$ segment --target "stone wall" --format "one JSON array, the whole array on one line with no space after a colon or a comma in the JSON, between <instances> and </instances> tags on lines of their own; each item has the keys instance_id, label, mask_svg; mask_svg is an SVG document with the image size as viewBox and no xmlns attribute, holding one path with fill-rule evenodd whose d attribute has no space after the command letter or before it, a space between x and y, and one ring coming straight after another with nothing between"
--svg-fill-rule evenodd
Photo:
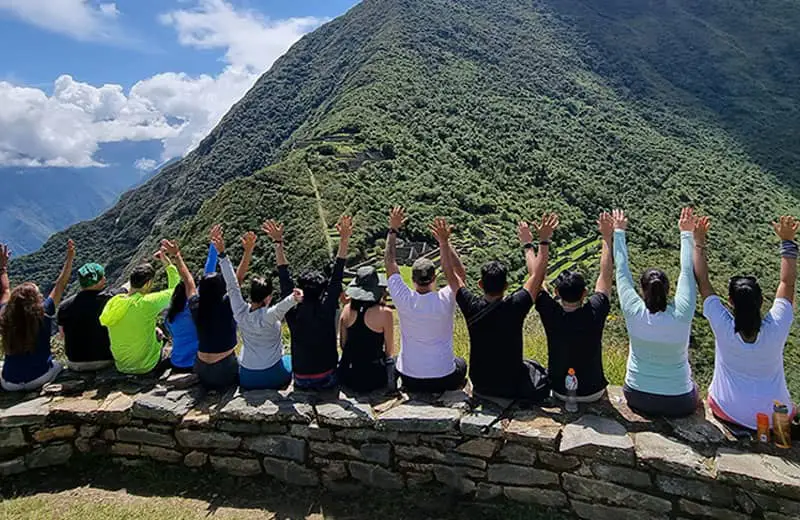
<instances>
[{"instance_id":1,"label":"stone wall","mask_svg":"<svg viewBox=\"0 0 800 520\"><path fill-rule=\"evenodd\" d=\"M611 388L608 400L586 407L581 415L567 416L556 407L517 411L496 423L504 404L477 402L461 391L437 397L407 396L356 400L342 394L327 396L293 392L239 391L224 395L205 395L196 387L176 389L176 378L143 388L126 380L88 390L85 382L54 385L40 395L0 397L0 474L4 479L27 470L68 463L86 453L99 454L126 465L144 459L249 477L267 476L299 486L323 486L335 492L357 492L369 487L397 490L437 485L478 500L510 500L567 510L580 519L665 519L669 518L786 520L800 517L800 468L796 451L756 453L758 447L738 443L702 409L695 417L672 421L651 421L633 413L624 405L619 388Z\"/></svg>"}]
</instances>

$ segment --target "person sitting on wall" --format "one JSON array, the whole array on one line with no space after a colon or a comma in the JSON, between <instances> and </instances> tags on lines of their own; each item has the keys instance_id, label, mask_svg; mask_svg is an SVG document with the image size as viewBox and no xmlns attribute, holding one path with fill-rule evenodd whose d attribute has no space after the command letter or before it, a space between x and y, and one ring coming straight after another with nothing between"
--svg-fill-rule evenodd
<instances>
[{"instance_id":1,"label":"person sitting on wall","mask_svg":"<svg viewBox=\"0 0 800 520\"><path fill-rule=\"evenodd\" d=\"M297 285L303 293L302 302L286 313L286 319L291 335L292 367L295 388L317 390L331 388L337 385L336 372L338 361L337 336L337 314L349 244L353 229L353 218L345 215L340 218L336 226L340 236L337 256L330 279L318 270L306 270L298 276ZM264 223L262 228L275 243L281 299L291 296L295 288L289 269L284 247L283 226L271 220Z\"/></svg>"},{"instance_id":2,"label":"person sitting on wall","mask_svg":"<svg viewBox=\"0 0 800 520\"><path fill-rule=\"evenodd\" d=\"M60 274L47 298L44 298L38 286L31 282L22 283L11 291L7 270L7 266L10 253L7 246L0 244L0 333L4 362L0 376L0 384L6 391L26 391L35 390L54 380L62 369L62 365L52 357L51 340L56 309L68 284L75 255L75 248L72 240L68 240L66 258Z\"/></svg>"},{"instance_id":3,"label":"person sitting on wall","mask_svg":"<svg viewBox=\"0 0 800 520\"><path fill-rule=\"evenodd\" d=\"M401 349L397 364L397 371L401 378L403 388L409 391L437 393L460 389L465 384L467 369L466 361L453 353L453 340L455 303L453 291L449 285L437 291L435 266L430 259L422 257L416 260L412 267L413 290L407 286L402 277L396 259L396 237L406 218L403 208L395 207L390 214L385 259L388 289L399 316L401 337ZM443 251L442 258L450 253Z\"/></svg>"},{"instance_id":4,"label":"person sitting on wall","mask_svg":"<svg viewBox=\"0 0 800 520\"><path fill-rule=\"evenodd\" d=\"M610 294L613 277L613 261L612 254L614 227L613 217L604 211L599 217L598 224L602 240L602 249L600 261L600 272L592 295L587 298L586 280L581 273L570 270L562 271L554 282L556 299L545 290L540 291L536 300L536 308L541 318L548 342L548 368L554 396L562 401L566 400L565 380L570 368L574 369L578 381L577 402L587 403L599 400L604 394L608 383L604 375L602 353L602 338L607 317L610 311Z\"/></svg>"}]
</instances>

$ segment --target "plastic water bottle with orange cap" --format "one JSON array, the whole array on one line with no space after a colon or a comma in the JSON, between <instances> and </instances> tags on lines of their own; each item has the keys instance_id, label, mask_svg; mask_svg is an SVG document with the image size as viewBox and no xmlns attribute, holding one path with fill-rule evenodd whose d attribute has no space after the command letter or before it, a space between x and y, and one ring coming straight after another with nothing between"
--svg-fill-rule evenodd
<instances>
[{"instance_id":1,"label":"plastic water bottle with orange cap","mask_svg":"<svg viewBox=\"0 0 800 520\"><path fill-rule=\"evenodd\" d=\"M574 368L569 368L565 381L565 388L567 392L567 397L565 409L569 413L574 413L578 412L577 396L578 380Z\"/></svg>"}]
</instances>

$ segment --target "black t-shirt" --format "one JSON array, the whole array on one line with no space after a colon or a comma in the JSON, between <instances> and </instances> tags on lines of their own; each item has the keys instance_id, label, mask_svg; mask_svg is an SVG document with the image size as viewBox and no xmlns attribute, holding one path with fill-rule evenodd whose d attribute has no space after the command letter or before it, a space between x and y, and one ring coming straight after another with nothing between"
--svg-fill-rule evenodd
<instances>
[{"instance_id":1,"label":"black t-shirt","mask_svg":"<svg viewBox=\"0 0 800 520\"><path fill-rule=\"evenodd\" d=\"M338 360L336 324L345 263L344 259L337 258L326 290L318 301L312 302L305 300L287 313L285 318L291 333L291 343L293 372L302 375L315 375L325 373L336 368ZM294 285L288 266L278 266L281 295L283 299L292 293Z\"/></svg>"},{"instance_id":2,"label":"black t-shirt","mask_svg":"<svg viewBox=\"0 0 800 520\"><path fill-rule=\"evenodd\" d=\"M235 347L237 343L237 328L228 296L224 296L222 305L213 313L210 321L199 326L199 295L193 295L189 301L189 307L197 330L198 340L198 352L214 354L225 352Z\"/></svg>"},{"instance_id":3,"label":"black t-shirt","mask_svg":"<svg viewBox=\"0 0 800 520\"><path fill-rule=\"evenodd\" d=\"M548 369L553 390L562 395L566 394L564 382L569 368L574 368L578 381L577 396L587 396L603 390L608 383L604 375L602 356L602 339L605 322L610 310L610 304L608 296L602 293L594 293L581 308L568 312L546 291L541 291L536 300L536 308L540 315L547 336L548 348Z\"/></svg>"},{"instance_id":4,"label":"black t-shirt","mask_svg":"<svg viewBox=\"0 0 800 520\"><path fill-rule=\"evenodd\" d=\"M532 296L524 289L520 289L502 300L490 302L473 294L466 288L461 288L456 295L456 300L466 320L470 337L470 377L476 391L487 395L512 398L520 396L520 388L523 382L529 379L528 370L523 363L523 326L525 319L533 304Z\"/></svg>"},{"instance_id":5,"label":"black t-shirt","mask_svg":"<svg viewBox=\"0 0 800 520\"><path fill-rule=\"evenodd\" d=\"M110 349L110 342L107 328L100 324L99 318L106 304L113 296L128 292L124 289L102 290L84 290L62 302L58 309L57 316L58 325L63 328L64 334L65 352L68 360L75 362L89 362L111 360L113 359Z\"/></svg>"}]
</instances>

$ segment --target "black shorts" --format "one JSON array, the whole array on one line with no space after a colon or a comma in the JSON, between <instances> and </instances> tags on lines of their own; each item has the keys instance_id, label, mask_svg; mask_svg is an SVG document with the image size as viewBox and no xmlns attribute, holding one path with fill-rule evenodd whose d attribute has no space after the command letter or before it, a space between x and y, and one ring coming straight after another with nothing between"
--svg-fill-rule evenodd
<instances>
[{"instance_id":1,"label":"black shorts","mask_svg":"<svg viewBox=\"0 0 800 520\"><path fill-rule=\"evenodd\" d=\"M690 392L684 394L672 396L653 394L633 389L624 384L623 392L629 407L633 410L651 416L676 418L689 416L695 413L698 405L698 392L696 384Z\"/></svg>"},{"instance_id":2,"label":"black shorts","mask_svg":"<svg viewBox=\"0 0 800 520\"><path fill-rule=\"evenodd\" d=\"M209 364L202 361L198 358L195 359L194 368L194 372L198 375L200 383L203 387L212 390L224 390L237 385L239 369L237 355L233 352L216 363Z\"/></svg>"},{"instance_id":3,"label":"black shorts","mask_svg":"<svg viewBox=\"0 0 800 520\"><path fill-rule=\"evenodd\" d=\"M441 393L447 391L458 390L462 388L466 382L467 368L467 363L463 358L455 357L455 369L451 374L437 378L428 378L424 379L405 376L398 371L398 374L402 380L402 386L404 390L412 392L429 393Z\"/></svg>"}]
</instances>

